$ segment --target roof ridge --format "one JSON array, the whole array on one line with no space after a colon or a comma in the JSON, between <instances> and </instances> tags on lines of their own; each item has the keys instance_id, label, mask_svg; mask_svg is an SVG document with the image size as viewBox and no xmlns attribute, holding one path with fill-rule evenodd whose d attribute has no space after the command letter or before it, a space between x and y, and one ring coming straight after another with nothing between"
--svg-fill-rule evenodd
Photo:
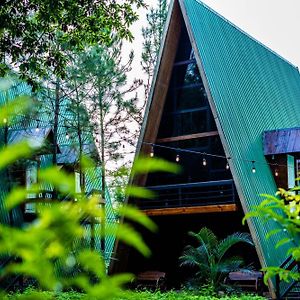
<instances>
[{"instance_id":1,"label":"roof ridge","mask_svg":"<svg viewBox=\"0 0 300 300\"><path fill-rule=\"evenodd\" d=\"M238 30L252 40L262 46L267 50L274 54L276 56L290 65L299 71L299 70L298 66L294 64L284 57L276 52L276 51L267 46L262 42L257 39L250 34L245 31L222 15L206 4L201 0L193 0L195 1L207 9L215 14L226 22L233 27Z\"/></svg>"}]
</instances>

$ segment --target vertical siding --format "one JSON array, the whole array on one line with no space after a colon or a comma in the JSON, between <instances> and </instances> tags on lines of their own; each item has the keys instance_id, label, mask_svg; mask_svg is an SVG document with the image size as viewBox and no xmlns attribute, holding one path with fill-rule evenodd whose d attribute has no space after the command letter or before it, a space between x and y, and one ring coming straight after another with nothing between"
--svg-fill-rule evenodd
<instances>
[{"instance_id":1,"label":"vertical siding","mask_svg":"<svg viewBox=\"0 0 300 300\"><path fill-rule=\"evenodd\" d=\"M273 176L263 154L262 139L262 132L267 130L300 126L300 77L297 68L240 30L197 0L186 0L182 2L186 11L188 23L197 46L197 50L205 73L222 131L226 141L235 174L239 181L235 183L241 187L242 198L247 211L262 201L259 194L264 193L275 194L276 188ZM267 265L279 265L286 257L286 247L282 247L274 251L274 245L283 234L279 234L267 241L264 237L268 231L277 226L273 223L264 224L258 219L253 219L253 224L263 251L264 260ZM251 171L251 160L257 161L255 165L257 170L254 175Z\"/></svg>"}]
</instances>

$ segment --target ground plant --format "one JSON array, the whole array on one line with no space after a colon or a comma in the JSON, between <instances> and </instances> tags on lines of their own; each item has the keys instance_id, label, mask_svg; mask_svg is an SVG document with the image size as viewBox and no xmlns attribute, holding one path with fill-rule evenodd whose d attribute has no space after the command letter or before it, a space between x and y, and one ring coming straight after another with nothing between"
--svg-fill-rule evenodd
<instances>
[{"instance_id":1,"label":"ground plant","mask_svg":"<svg viewBox=\"0 0 300 300\"><path fill-rule=\"evenodd\" d=\"M197 241L197 246L187 245L179 259L180 266L192 268L195 272L194 276L191 280L192 285L196 286L200 286L204 284L209 284L215 291L219 288L223 282L225 277L229 272L238 270L242 268L244 261L242 257L234 256L229 256L227 255L230 249L235 245L239 243L246 243L253 246L253 243L250 234L246 233L234 233L219 241L217 237L209 228L203 227L198 233L190 232L188 234Z\"/></svg>"},{"instance_id":2,"label":"ground plant","mask_svg":"<svg viewBox=\"0 0 300 300\"><path fill-rule=\"evenodd\" d=\"M115 300L264 300L264 297L248 294L244 294L229 296L218 296L206 295L208 296L199 295L199 293L184 291L174 291L164 292L156 291L158 292L142 291L131 291L129 292L123 292L123 294L112 299ZM42 292L45 297L44 299L55 300L82 300L84 296L83 294L78 292L70 291L71 292L60 293L46 292ZM21 299L20 297L24 295L16 293L7 297L8 298L4 300L16 300ZM25 296L28 292L32 293L33 292L29 291L25 293Z\"/></svg>"},{"instance_id":3,"label":"ground plant","mask_svg":"<svg viewBox=\"0 0 300 300\"><path fill-rule=\"evenodd\" d=\"M298 186L287 190L279 188L275 196L267 194L262 195L263 201L244 217L244 221L249 218L253 217L257 217L261 219L265 222L277 222L277 228L269 232L266 237L268 239L272 236L282 232L284 237L279 240L275 246L276 249L284 245L288 245L287 257L291 255L295 261L300 262L300 248L299 244L300 222L300 196L298 193L300 187ZM300 273L296 271L284 269L277 266L272 266L262 269L266 272L264 278L265 284L271 278L277 275L284 281L289 282L292 280L300 280ZM296 178L296 182L300 180L300 178Z\"/></svg>"}]
</instances>

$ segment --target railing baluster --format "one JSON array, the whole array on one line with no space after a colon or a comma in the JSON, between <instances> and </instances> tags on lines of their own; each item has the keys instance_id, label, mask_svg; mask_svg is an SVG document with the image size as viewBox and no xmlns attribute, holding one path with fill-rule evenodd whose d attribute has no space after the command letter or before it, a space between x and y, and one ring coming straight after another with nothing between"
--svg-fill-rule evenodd
<instances>
[{"instance_id":1,"label":"railing baluster","mask_svg":"<svg viewBox=\"0 0 300 300\"><path fill-rule=\"evenodd\" d=\"M147 201L142 201L141 204L143 209L150 208L171 207L194 206L209 205L213 204L230 203L235 203L235 192L233 180L221 180L219 181L213 181L193 183L155 186L147 187L151 190L155 191L157 194L157 198ZM224 193L220 194L221 190Z\"/></svg>"}]
</instances>

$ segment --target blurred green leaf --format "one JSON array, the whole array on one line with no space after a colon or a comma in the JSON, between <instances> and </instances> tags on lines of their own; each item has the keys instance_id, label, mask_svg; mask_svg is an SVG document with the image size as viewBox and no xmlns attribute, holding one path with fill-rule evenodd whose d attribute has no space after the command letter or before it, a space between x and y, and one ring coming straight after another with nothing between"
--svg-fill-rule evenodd
<instances>
[{"instance_id":1,"label":"blurred green leaf","mask_svg":"<svg viewBox=\"0 0 300 300\"><path fill-rule=\"evenodd\" d=\"M102 257L97 252L90 250L87 249L82 251L78 254L78 261L82 266L84 270L91 272L99 278L102 279L106 276L106 271L105 264Z\"/></svg>"},{"instance_id":2,"label":"blurred green leaf","mask_svg":"<svg viewBox=\"0 0 300 300\"><path fill-rule=\"evenodd\" d=\"M172 163L162 159L156 158L142 157L142 156L138 158L137 158L133 165L132 172L133 176L136 174L146 174L152 172L164 172L175 173L175 174L179 173L181 169L179 165L174 163Z\"/></svg>"},{"instance_id":3,"label":"blurred green leaf","mask_svg":"<svg viewBox=\"0 0 300 300\"><path fill-rule=\"evenodd\" d=\"M40 188L38 185L33 185L29 189L22 187L17 187L15 188L6 196L5 201L5 205L7 210L10 210L15 207L29 200L28 197L27 199L28 194L35 194L39 192Z\"/></svg>"},{"instance_id":4,"label":"blurred green leaf","mask_svg":"<svg viewBox=\"0 0 300 300\"><path fill-rule=\"evenodd\" d=\"M19 96L13 100L0 107L0 126L5 126L8 122L9 124L13 123L13 118L18 115L24 113L28 110L29 110L32 105L32 101L30 97L25 95L23 96Z\"/></svg>"},{"instance_id":5,"label":"blurred green leaf","mask_svg":"<svg viewBox=\"0 0 300 300\"><path fill-rule=\"evenodd\" d=\"M75 179L74 175L67 174L67 173L54 166L46 169L42 169L39 174L39 178L41 182L48 183L52 185L58 190L63 193L66 194L66 193L75 194Z\"/></svg>"},{"instance_id":6,"label":"blurred green leaf","mask_svg":"<svg viewBox=\"0 0 300 300\"><path fill-rule=\"evenodd\" d=\"M150 199L155 198L156 193L148 189L142 187L136 186L131 185L131 186L126 187L125 194L127 196L129 196L139 198Z\"/></svg>"},{"instance_id":7,"label":"blurred green leaf","mask_svg":"<svg viewBox=\"0 0 300 300\"><path fill-rule=\"evenodd\" d=\"M0 150L0 169L2 169L10 165L18 160L22 158L27 158L31 156L33 152L34 149L32 147L28 142L29 141L26 141L15 144L9 145L5 147Z\"/></svg>"},{"instance_id":8,"label":"blurred green leaf","mask_svg":"<svg viewBox=\"0 0 300 300\"><path fill-rule=\"evenodd\" d=\"M125 223L121 223L117 225L111 224L106 224L105 229L105 235L108 236L115 236L117 240L118 239L127 244L133 247L146 257L150 256L151 252L147 245L145 244L141 235L141 234L136 231L129 225ZM97 232L100 236L102 234L100 229L99 228Z\"/></svg>"},{"instance_id":9,"label":"blurred green leaf","mask_svg":"<svg viewBox=\"0 0 300 300\"><path fill-rule=\"evenodd\" d=\"M144 226L146 228L152 231L156 231L158 228L156 224L147 216L142 212L136 208L127 205L125 206L121 206L116 209L116 213L125 218L133 221Z\"/></svg>"}]
</instances>

